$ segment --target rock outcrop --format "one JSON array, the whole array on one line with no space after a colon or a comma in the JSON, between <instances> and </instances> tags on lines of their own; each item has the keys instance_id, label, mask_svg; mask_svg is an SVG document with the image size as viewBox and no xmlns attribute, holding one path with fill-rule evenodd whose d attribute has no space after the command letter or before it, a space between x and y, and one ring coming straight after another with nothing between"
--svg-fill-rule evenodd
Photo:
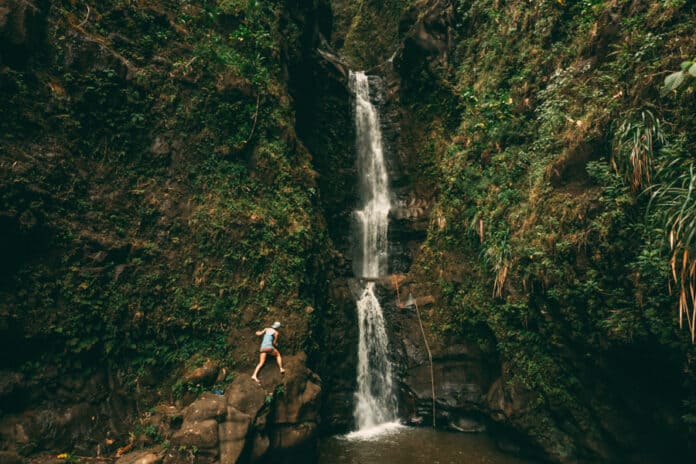
<instances>
[{"instance_id":1,"label":"rock outcrop","mask_svg":"<svg viewBox=\"0 0 696 464\"><path fill-rule=\"evenodd\" d=\"M169 437L172 446L165 452L154 450L123 456L118 464L137 464L154 462L175 463L182 459L182 454L194 453L199 462L218 462L228 464L252 462L267 458L290 462L297 453L305 455L312 450L319 420L320 379L305 366L306 356L301 353L283 358L287 373L281 376L275 366L269 365L261 372L261 384L252 381L248 375L240 374L228 387L224 395L205 392L180 412L172 412L173 407L160 406L151 418L165 437ZM162 419L179 416L181 420Z\"/></svg>"},{"instance_id":2,"label":"rock outcrop","mask_svg":"<svg viewBox=\"0 0 696 464\"><path fill-rule=\"evenodd\" d=\"M112 453L135 435L134 447L151 446L156 439L133 424L136 403L141 410L175 395L186 405L205 389L216 390L230 381L225 365L202 358L235 359L237 369L249 370L248 351L264 310L284 324L283 352L292 353L308 342L308 305L317 307L309 269L321 273L320 255L328 248L318 238L325 225L316 208L316 186L309 153L297 139L294 106L287 89L288 68L299 68L316 47L318 32L327 21L325 2L216 2L205 7L195 3L154 1L135 7L127 2L94 0L59 3L42 0L0 0L0 256L0 350L4 355L0 364L0 449L21 455L70 452L82 456ZM200 411L160 408L152 412L153 430L216 455L238 437L241 420L236 411L216 413L215 400L207 395ZM283 433L264 430L252 452L262 456L277 443L300 443L314 431L283 421ZM256 420L257 411L244 413Z\"/></svg>"}]
</instances>

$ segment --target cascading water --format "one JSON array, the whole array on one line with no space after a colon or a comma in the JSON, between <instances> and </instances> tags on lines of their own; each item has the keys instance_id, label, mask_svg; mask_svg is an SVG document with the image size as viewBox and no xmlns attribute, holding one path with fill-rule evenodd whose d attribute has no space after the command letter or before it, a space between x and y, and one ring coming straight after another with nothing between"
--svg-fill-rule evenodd
<instances>
[{"instance_id":1,"label":"cascading water","mask_svg":"<svg viewBox=\"0 0 696 464\"><path fill-rule=\"evenodd\" d=\"M355 259L357 263L355 271L359 278L373 279L385 274L387 266L387 241L388 217L390 206L389 181L384 158L379 116L370 99L370 84L364 72L350 72L350 85L355 94L355 111L357 164L360 181L360 192L361 208L355 211L359 244ZM365 430L395 420L397 415L397 403L392 380L392 367L388 357L388 342L382 309L374 291L374 282L367 281L361 290L357 305L359 333L356 401L354 415L358 430Z\"/></svg>"}]
</instances>

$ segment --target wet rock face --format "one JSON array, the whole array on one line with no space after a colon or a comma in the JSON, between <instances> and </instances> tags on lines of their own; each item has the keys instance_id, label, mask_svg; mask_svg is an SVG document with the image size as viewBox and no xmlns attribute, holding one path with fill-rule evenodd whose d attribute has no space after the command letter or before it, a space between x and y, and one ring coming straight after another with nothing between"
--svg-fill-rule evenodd
<instances>
[{"instance_id":1,"label":"wet rock face","mask_svg":"<svg viewBox=\"0 0 696 464\"><path fill-rule=\"evenodd\" d=\"M433 358L432 373L435 386L436 416L436 424L440 427L459 429L468 428L461 425L462 421L479 419L489 412L488 394L500 374L500 368L490 356L481 352L475 345L464 342L456 345L444 346L436 345L430 347ZM392 338L397 365L400 366L399 381L402 399L402 416L431 424L433 412L432 406L433 392L430 364L427 351L415 312L415 307L400 309L394 307L388 309L387 317L394 330ZM432 346L434 337L426 331L427 335Z\"/></svg>"},{"instance_id":2,"label":"wet rock face","mask_svg":"<svg viewBox=\"0 0 696 464\"><path fill-rule=\"evenodd\" d=\"M545 455L529 439L513 429L524 429L525 421L534 420L533 408L537 398L535 394L519 386L508 384L505 366L501 365L494 354L484 352L473 342L459 340L455 345L441 345L426 327L426 335L431 345L433 380L428 355L414 308L399 309L394 305L386 308L387 319L393 331L391 340L394 347L394 363L399 366L398 379L400 399L400 413L403 419L414 425L432 425L434 417L436 427L462 432L481 432L489 429L495 432L495 438L514 454L538 457ZM420 311L428 311L429 305L423 304ZM435 409L433 413L433 382ZM422 303L427 301L421 297Z\"/></svg>"},{"instance_id":3,"label":"wet rock face","mask_svg":"<svg viewBox=\"0 0 696 464\"><path fill-rule=\"evenodd\" d=\"M422 69L429 75L431 69L446 61L453 45L450 28L453 12L451 2L432 0L413 7L404 12L400 25L401 43L392 61L380 69L384 85L377 101L382 121L389 173L393 194L389 228L389 270L394 276L378 283L378 291L387 322L400 392L401 417L429 425L433 421L431 367L414 306L399 309L396 298L405 303L411 291L422 312L430 310L438 297L413 284L410 272L426 237L437 193L425 181L421 172L423 143L427 143L427 123L411 112L411 107L414 89L422 87ZM473 341L457 340L456 345L440 345L426 324L425 331L431 344L434 383L435 421L438 427L462 431L482 431L489 422L504 422L527 407L531 398L522 391L513 391L502 382L503 372L495 353L483 353ZM461 279L459 269L452 269L452 275L439 277L448 280ZM399 285L399 296L395 285Z\"/></svg>"},{"instance_id":4,"label":"wet rock face","mask_svg":"<svg viewBox=\"0 0 696 464\"><path fill-rule=\"evenodd\" d=\"M461 407L468 404L472 405L481 404L485 399L485 393L490 383L490 373L485 371L480 364L473 360L462 358L440 359L434 360L433 375L437 386L436 397L440 402L450 407ZM426 398L431 397L431 382L429 366L425 365L419 365L408 370L405 381L410 387L412 392L419 398Z\"/></svg>"},{"instance_id":5,"label":"wet rock face","mask_svg":"<svg viewBox=\"0 0 696 464\"><path fill-rule=\"evenodd\" d=\"M162 404L147 415L147 427L152 426L159 436L169 440L174 445L166 452L158 449L125 455L119 460L119 464L143 464L189 462L177 451L197 449L198 462L244 463L267 457L289 459L312 448L319 420L321 381L306 365L306 355L300 354L284 357L285 375L281 376L275 364L269 362L260 373L261 385L252 381L248 373L238 374L223 396L206 391L185 408ZM68 406L42 404L33 392L26 392L28 401L40 408L0 416L0 447L7 450L7 457L48 450L71 449L80 454L91 455L100 450L107 453L104 436L116 436L130 429L128 418L132 415L131 405L122 399L119 387L106 374L91 379L65 378L59 383L45 382L45 389L64 391L72 401ZM4 371L4 380L0 385L0 399L16 398L19 391L27 386L17 384L22 380L19 374ZM136 437L138 446L152 445L151 441Z\"/></svg>"},{"instance_id":6,"label":"wet rock face","mask_svg":"<svg viewBox=\"0 0 696 464\"><path fill-rule=\"evenodd\" d=\"M484 351L476 341L460 338L447 344L431 332L429 322L438 300L438 294L428 294L408 273L391 275L377 282L377 289L389 329L392 359L396 369L396 381L399 389L400 405L400 417L413 425L432 425L434 415L436 427L463 432L479 432L490 428L500 433L496 435L522 453L535 453L539 452L524 437L510 433L511 424L518 424L533 416L528 414L535 402L537 396L522 387L509 385L505 366L501 364L495 352ZM425 325L423 326L432 358L432 380L429 355L414 304L418 304ZM459 279L457 272L442 278ZM433 414L433 395L435 404L435 411ZM400 296L395 292L398 285ZM412 292L413 299L407 296Z\"/></svg>"},{"instance_id":7,"label":"wet rock face","mask_svg":"<svg viewBox=\"0 0 696 464\"><path fill-rule=\"evenodd\" d=\"M349 256L349 235L351 220L350 212L357 201L357 175L355 165L355 133L350 93L347 88L347 77L329 61L317 54L313 61L300 64L290 69L290 78L291 91L296 102L297 120L297 134L313 156L312 164L318 175L317 179L322 207L322 211L335 246L347 257Z\"/></svg>"},{"instance_id":8,"label":"wet rock face","mask_svg":"<svg viewBox=\"0 0 696 464\"><path fill-rule=\"evenodd\" d=\"M356 386L358 331L355 302L349 283L349 277L337 278L332 281L328 298L333 310L322 320L322 332L320 340L320 345L313 357L313 363L320 369L324 392L321 416L322 420L322 426L330 433L347 432L353 426L353 399Z\"/></svg>"}]
</instances>

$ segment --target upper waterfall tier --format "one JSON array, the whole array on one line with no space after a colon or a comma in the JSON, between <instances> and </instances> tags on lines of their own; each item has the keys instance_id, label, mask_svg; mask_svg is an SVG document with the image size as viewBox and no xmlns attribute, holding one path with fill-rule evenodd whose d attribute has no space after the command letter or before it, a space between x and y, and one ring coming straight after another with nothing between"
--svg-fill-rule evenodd
<instances>
[{"instance_id":1,"label":"upper waterfall tier","mask_svg":"<svg viewBox=\"0 0 696 464\"><path fill-rule=\"evenodd\" d=\"M355 268L359 277L374 278L386 273L387 265L387 239L388 217L391 206L390 202L389 181L384 156L379 116L377 110L370 100L370 86L367 75L363 72L351 72L350 81L352 89L355 93L355 113L357 160L361 208L355 211L355 215L359 230L359 254L356 258L360 266Z\"/></svg>"}]
</instances>

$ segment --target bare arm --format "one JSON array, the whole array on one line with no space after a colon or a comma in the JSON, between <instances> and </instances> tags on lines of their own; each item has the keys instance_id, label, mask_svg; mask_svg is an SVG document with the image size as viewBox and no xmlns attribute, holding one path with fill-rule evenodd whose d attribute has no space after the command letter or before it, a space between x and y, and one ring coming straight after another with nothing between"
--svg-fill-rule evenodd
<instances>
[{"instance_id":1,"label":"bare arm","mask_svg":"<svg viewBox=\"0 0 696 464\"><path fill-rule=\"evenodd\" d=\"M256 336L262 336L264 334L266 329L263 329L255 332Z\"/></svg>"},{"instance_id":2,"label":"bare arm","mask_svg":"<svg viewBox=\"0 0 696 464\"><path fill-rule=\"evenodd\" d=\"M279 332L277 331L276 330L275 336L273 342L274 347L277 349L277 345L279 336Z\"/></svg>"}]
</instances>

